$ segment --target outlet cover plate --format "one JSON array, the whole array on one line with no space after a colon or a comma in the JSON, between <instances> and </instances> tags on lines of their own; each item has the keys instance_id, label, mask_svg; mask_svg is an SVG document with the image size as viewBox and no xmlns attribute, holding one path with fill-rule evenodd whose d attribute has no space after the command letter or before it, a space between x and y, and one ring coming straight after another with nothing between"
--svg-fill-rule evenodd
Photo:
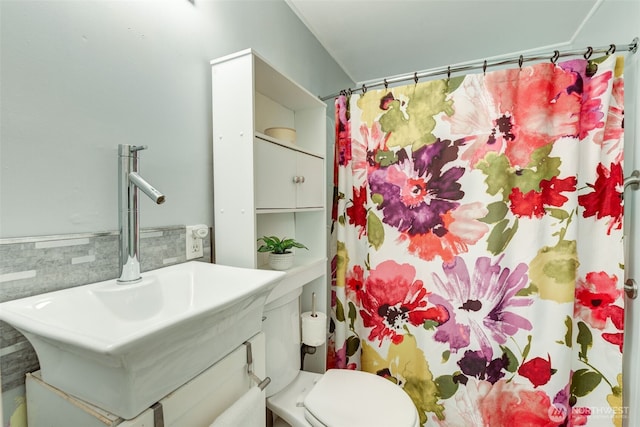
<instances>
[{"instance_id":1,"label":"outlet cover plate","mask_svg":"<svg viewBox=\"0 0 640 427\"><path fill-rule=\"evenodd\" d=\"M199 226L186 226L186 243L185 247L186 251L186 259L188 260L202 257L204 255L203 250L203 239L195 237L193 231Z\"/></svg>"}]
</instances>

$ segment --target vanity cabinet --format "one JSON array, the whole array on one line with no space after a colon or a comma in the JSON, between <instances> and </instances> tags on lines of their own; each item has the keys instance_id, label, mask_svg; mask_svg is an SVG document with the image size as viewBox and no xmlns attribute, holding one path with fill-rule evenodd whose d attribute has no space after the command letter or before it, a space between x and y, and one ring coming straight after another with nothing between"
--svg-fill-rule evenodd
<instances>
[{"instance_id":1,"label":"vanity cabinet","mask_svg":"<svg viewBox=\"0 0 640 427\"><path fill-rule=\"evenodd\" d=\"M294 267L287 271L284 280L288 285L304 287L300 306L303 311L311 310L312 293L316 293L317 309L326 312L328 308L328 280L327 255L328 221L326 212L327 186L325 157L327 149L326 104L317 97L278 70L253 50L248 49L212 61L213 162L215 263L250 268L268 268L268 254L257 252L259 238L265 235L294 238L307 246L310 250L296 249ZM266 135L265 130L272 127L283 127L296 129L296 141L292 143ZM319 348L316 354L305 359L305 367L319 372L324 370L325 348Z\"/></svg>"},{"instance_id":2,"label":"vanity cabinet","mask_svg":"<svg viewBox=\"0 0 640 427\"><path fill-rule=\"evenodd\" d=\"M176 427L208 426L254 385L255 381L248 376L247 351L245 345L241 345L212 366L159 401L155 406L144 411L133 419L126 420L66 393L43 381L39 371L26 374L26 392L28 421L29 427L73 426L86 427L152 427L161 425ZM266 377L265 350L265 338L263 333L258 333L250 339L253 359L252 370L258 378ZM162 419L162 425L155 420Z\"/></svg>"}]
</instances>

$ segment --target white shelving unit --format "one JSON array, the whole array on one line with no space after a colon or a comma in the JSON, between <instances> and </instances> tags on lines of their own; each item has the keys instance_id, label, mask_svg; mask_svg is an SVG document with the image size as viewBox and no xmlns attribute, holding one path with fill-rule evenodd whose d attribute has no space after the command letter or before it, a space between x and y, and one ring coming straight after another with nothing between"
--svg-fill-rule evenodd
<instances>
[{"instance_id":1,"label":"white shelving unit","mask_svg":"<svg viewBox=\"0 0 640 427\"><path fill-rule=\"evenodd\" d=\"M213 164L214 184L214 219L216 263L242 267L267 269L267 254L257 254L257 238L266 235L291 237L306 245L310 250L296 250L294 267L286 272L286 287L304 286L301 304L302 311L311 310L311 293L317 295L317 309L326 312L328 300L325 155L326 149L326 105L317 97L281 73L253 50L248 49L212 61ZM263 134L269 127L286 127L296 129L297 136L295 145ZM304 360L306 369L322 372L325 366L326 350L322 348Z\"/></svg>"}]
</instances>

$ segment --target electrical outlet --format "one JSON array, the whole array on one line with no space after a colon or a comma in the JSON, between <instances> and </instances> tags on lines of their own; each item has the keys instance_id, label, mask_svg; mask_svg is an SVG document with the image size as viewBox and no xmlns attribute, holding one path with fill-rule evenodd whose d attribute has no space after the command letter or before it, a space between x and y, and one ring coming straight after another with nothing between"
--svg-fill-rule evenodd
<instances>
[{"instance_id":1,"label":"electrical outlet","mask_svg":"<svg viewBox=\"0 0 640 427\"><path fill-rule=\"evenodd\" d=\"M200 238L197 233L203 226L186 226L186 260L197 258L203 257L203 238ZM206 236L207 232L203 234Z\"/></svg>"}]
</instances>

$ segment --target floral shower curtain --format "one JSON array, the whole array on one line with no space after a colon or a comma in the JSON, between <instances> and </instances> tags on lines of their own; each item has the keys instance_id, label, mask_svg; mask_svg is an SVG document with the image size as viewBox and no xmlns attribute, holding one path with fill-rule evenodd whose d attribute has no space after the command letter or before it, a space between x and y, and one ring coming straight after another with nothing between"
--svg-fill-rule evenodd
<instances>
[{"instance_id":1,"label":"floral shower curtain","mask_svg":"<svg viewBox=\"0 0 640 427\"><path fill-rule=\"evenodd\" d=\"M596 60L572 60L419 83L336 98L336 154L334 171L332 320L328 367L367 370L397 383L413 399L424 426L621 426L626 410L622 403L623 293L622 191L623 131L623 65L621 57L610 56Z\"/></svg>"}]
</instances>

